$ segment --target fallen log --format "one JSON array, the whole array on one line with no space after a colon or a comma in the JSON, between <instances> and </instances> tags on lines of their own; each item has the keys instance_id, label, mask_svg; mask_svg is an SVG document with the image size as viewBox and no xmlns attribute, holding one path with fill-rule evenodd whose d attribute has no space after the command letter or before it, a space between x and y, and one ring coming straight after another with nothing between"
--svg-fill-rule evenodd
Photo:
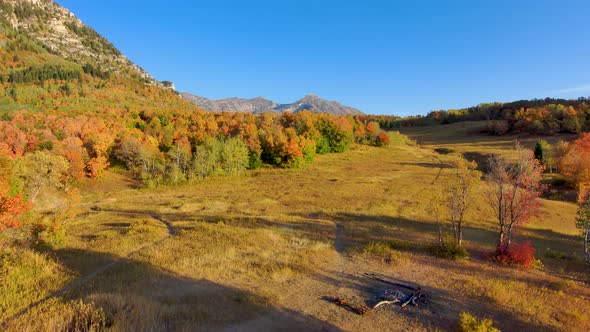
<instances>
[{"instance_id":1,"label":"fallen log","mask_svg":"<svg viewBox=\"0 0 590 332\"><path fill-rule=\"evenodd\" d=\"M367 307L361 304L359 305L353 305L349 303L344 299L336 297L329 300L333 303L337 305L345 308L354 312L359 315L363 315L369 312L370 308Z\"/></svg>"},{"instance_id":2,"label":"fallen log","mask_svg":"<svg viewBox=\"0 0 590 332\"><path fill-rule=\"evenodd\" d=\"M401 302L399 300L395 300L389 301L385 300L378 302L375 306L374 304L373 309L375 309L379 307L380 306L388 304L393 304Z\"/></svg>"},{"instance_id":3,"label":"fallen log","mask_svg":"<svg viewBox=\"0 0 590 332\"><path fill-rule=\"evenodd\" d=\"M420 292L416 292L418 293L414 293L408 300L401 304L402 309L403 308L407 306L407 305L411 303L415 306L417 306L417 304L415 302L420 295Z\"/></svg>"}]
</instances>

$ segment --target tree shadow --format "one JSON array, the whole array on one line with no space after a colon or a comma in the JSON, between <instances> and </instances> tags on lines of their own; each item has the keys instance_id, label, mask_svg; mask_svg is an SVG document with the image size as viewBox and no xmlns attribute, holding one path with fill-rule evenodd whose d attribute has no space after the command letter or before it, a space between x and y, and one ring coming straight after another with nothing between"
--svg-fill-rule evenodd
<instances>
[{"instance_id":1,"label":"tree shadow","mask_svg":"<svg viewBox=\"0 0 590 332\"><path fill-rule=\"evenodd\" d=\"M406 166L417 166L426 168L430 168L441 169L441 168L448 169L454 168L452 165L443 163L431 163L423 162L411 163L401 162L403 163L399 163L399 165Z\"/></svg>"},{"instance_id":2,"label":"tree shadow","mask_svg":"<svg viewBox=\"0 0 590 332\"><path fill-rule=\"evenodd\" d=\"M463 157L467 160L471 162L475 162L477 165L477 170L478 170L485 174L489 172L489 169L488 162L491 155L478 152L476 152L470 151L472 152L467 152L463 153Z\"/></svg>"},{"instance_id":3,"label":"tree shadow","mask_svg":"<svg viewBox=\"0 0 590 332\"><path fill-rule=\"evenodd\" d=\"M205 331L225 329L231 331L274 330L299 331L303 330L324 331L341 331L336 326L306 314L273 304L273 300L264 296L230 286L203 279L193 279L132 258L123 258L108 254L76 249L61 249L52 253L66 268L79 276L69 284L35 303L25 304L18 313L7 319L0 326L4 330L41 329L52 329L39 320L50 306L60 303L76 303L80 300L90 303L103 310L107 318L107 327L132 331ZM102 265L91 272L77 270L78 264L69 264L73 256L81 259L99 256Z\"/></svg>"},{"instance_id":4,"label":"tree shadow","mask_svg":"<svg viewBox=\"0 0 590 332\"><path fill-rule=\"evenodd\" d=\"M335 247L340 247L339 252L349 253L361 251L369 242L385 242L392 243L394 249L403 252L408 252L433 256L431 249L436 244L438 228L437 223L380 215L372 215L349 213L322 214L317 213L299 215L300 217L317 218L324 220L330 220L336 223L337 227L333 234L328 236L334 243ZM572 248L580 244L579 237L558 233L547 229L536 229L522 228L516 230L515 240L521 243L529 239L538 252L546 248ZM472 260L481 261L487 261L490 253L494 250L498 232L492 228L484 228L480 226L473 226L465 225L464 230L465 245L469 251ZM578 269L570 269L574 271L582 271L585 267L581 262ZM526 278L518 278L519 281L530 281ZM553 268L549 261L547 267ZM441 258L441 262L447 261Z\"/></svg>"},{"instance_id":5,"label":"tree shadow","mask_svg":"<svg viewBox=\"0 0 590 332\"><path fill-rule=\"evenodd\" d=\"M479 317L493 318L494 325L502 330L547 331L558 331L554 328L533 323L535 317L518 317L516 313L508 310L485 297L471 296L434 287L421 285L419 278L414 279L398 278L388 275L378 275L383 279L404 284L420 287L420 292L424 294L417 302L417 306L410 305L403 307L399 304L389 304L370 310L364 315L371 319L376 315L383 315L389 321L395 321L396 317L403 316L407 321L414 322L418 321L424 326L428 326L434 330L455 330L460 312L468 312ZM337 284L341 288L350 288L356 290L358 295L347 298L341 298L353 306L363 305L370 308L380 301L382 293L394 289L407 294L413 294L413 291L381 282L367 275L342 273L336 278L326 273L315 275L318 280L324 283ZM336 297L329 295L325 295L319 299L332 304ZM345 310L352 315L359 315L356 311L346 306L341 306L341 310Z\"/></svg>"}]
</instances>

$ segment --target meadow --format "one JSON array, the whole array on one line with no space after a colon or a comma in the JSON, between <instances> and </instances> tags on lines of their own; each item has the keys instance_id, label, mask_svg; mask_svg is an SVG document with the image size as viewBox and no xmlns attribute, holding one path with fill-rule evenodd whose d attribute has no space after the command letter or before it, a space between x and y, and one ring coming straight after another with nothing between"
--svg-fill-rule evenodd
<instances>
[{"instance_id":1,"label":"meadow","mask_svg":"<svg viewBox=\"0 0 590 332\"><path fill-rule=\"evenodd\" d=\"M195 184L142 190L126 171L112 169L100 180L83 188L76 216L65 224L65 235L50 244L18 252L8 251L0 258L0 290L4 295L0 301L0 318L6 331L73 330L153 331L164 330L218 330L241 331L278 329L282 330L429 331L455 329L461 311L492 320L500 330L583 331L590 330L588 272L581 259L582 242L574 223L576 204L569 202L541 199L541 212L530 224L518 230L518 239L529 239L536 249L537 264L531 269L500 266L484 259L495 247L497 225L481 193L466 217L465 246L471 255L468 259L450 260L434 257L428 248L436 242L436 223L426 209L433 187L450 172L449 162L459 154L476 159L492 152L511 156L515 138L532 147L536 137L486 136L478 133L478 123L465 122L446 126L412 128L402 131L416 142L390 132L392 144L387 147L355 145L348 152L318 156L316 162L299 169L261 168L236 177L208 178ZM333 297L345 298L351 303L369 305L385 285L363 274L372 272L393 280L419 286L428 294L418 307L383 306L362 317L328 301Z\"/></svg>"}]
</instances>

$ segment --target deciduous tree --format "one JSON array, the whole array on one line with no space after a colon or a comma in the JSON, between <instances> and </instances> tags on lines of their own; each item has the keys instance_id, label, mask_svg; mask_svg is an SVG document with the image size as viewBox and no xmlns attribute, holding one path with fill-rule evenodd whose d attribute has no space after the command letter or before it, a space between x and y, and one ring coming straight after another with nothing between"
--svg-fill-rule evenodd
<instances>
[{"instance_id":1,"label":"deciduous tree","mask_svg":"<svg viewBox=\"0 0 590 332\"><path fill-rule=\"evenodd\" d=\"M576 227L581 230L584 241L584 256L586 262L590 262L590 201L590 194L588 191L588 185L584 185L580 191L578 202L578 208L576 218Z\"/></svg>"},{"instance_id":2,"label":"deciduous tree","mask_svg":"<svg viewBox=\"0 0 590 332\"><path fill-rule=\"evenodd\" d=\"M453 229L455 244L461 247L463 238L463 230L465 213L471 205L481 178L481 173L477 169L477 165L474 161L470 162L462 158L453 162L454 169L444 183L445 190L444 195L444 199L449 212L450 221L452 225Z\"/></svg>"},{"instance_id":3,"label":"deciduous tree","mask_svg":"<svg viewBox=\"0 0 590 332\"><path fill-rule=\"evenodd\" d=\"M510 164L503 158L496 155L491 157L489 161L489 172L486 177L489 183L487 194L489 204L495 215L499 224L498 247L508 249L512 240L513 231L515 226L527 223L538 210L538 200L543 190L540 181L542 177L543 167L530 150L524 149L517 144L516 148L518 157L516 163Z\"/></svg>"}]
</instances>

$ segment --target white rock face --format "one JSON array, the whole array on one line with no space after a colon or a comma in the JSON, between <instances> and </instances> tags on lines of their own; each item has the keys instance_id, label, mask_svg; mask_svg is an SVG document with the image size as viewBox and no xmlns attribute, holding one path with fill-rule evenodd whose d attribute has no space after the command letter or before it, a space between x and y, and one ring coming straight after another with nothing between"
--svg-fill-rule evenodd
<instances>
[{"instance_id":1,"label":"white rock face","mask_svg":"<svg viewBox=\"0 0 590 332\"><path fill-rule=\"evenodd\" d=\"M88 63L101 66L103 70L108 70L112 72L125 72L134 73L151 84L161 85L144 70L130 61L123 55L109 42L101 36L97 34L88 33L93 30L89 28L71 12L50 0L4 0L5 3L9 3L14 6L21 5L27 5L44 15L40 18L36 15L26 18L19 19L14 13L1 13L13 27L25 32L41 43L48 49L66 58L81 64ZM78 34L69 27L75 25L88 34Z\"/></svg>"}]
</instances>

